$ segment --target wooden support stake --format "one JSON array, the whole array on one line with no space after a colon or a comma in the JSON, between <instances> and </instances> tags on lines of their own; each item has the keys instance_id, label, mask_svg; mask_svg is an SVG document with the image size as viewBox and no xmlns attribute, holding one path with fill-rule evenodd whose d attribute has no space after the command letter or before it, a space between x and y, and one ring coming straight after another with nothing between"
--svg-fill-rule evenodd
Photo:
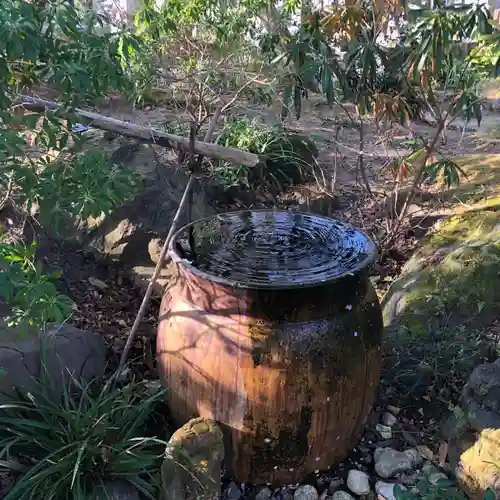
<instances>
[{"instance_id":1,"label":"wooden support stake","mask_svg":"<svg viewBox=\"0 0 500 500\"><path fill-rule=\"evenodd\" d=\"M192 174L188 181L171 226L160 253L154 272L144 296L139 310L128 336L126 344L122 353L118 367L116 371L116 376L119 377L125 365L125 363L140 324L149 304L153 290L163 265L170 241L178 226L180 218L186 207L195 178ZM218 119L223 109L218 108L215 112L208 126L208 129L205 137L205 141L209 141L213 134Z\"/></svg>"}]
</instances>

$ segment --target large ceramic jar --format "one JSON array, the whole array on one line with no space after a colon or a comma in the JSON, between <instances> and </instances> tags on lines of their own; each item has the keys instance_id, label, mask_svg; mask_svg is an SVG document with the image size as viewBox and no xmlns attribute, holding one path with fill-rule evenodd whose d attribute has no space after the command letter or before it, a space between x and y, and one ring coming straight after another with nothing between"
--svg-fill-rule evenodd
<instances>
[{"instance_id":1,"label":"large ceramic jar","mask_svg":"<svg viewBox=\"0 0 500 500\"><path fill-rule=\"evenodd\" d=\"M367 236L350 225L324 217L287 211L259 210L224 214L196 222L179 230L171 240L170 253L179 273L162 298L157 343L157 361L162 382L167 389L167 401L175 424L180 426L192 417L201 416L217 420L225 432L227 469L241 482L281 484L297 483L312 471L325 469L345 458L360 437L378 386L381 362L382 317L377 297L368 277L369 267L375 257L375 247Z\"/></svg>"}]
</instances>

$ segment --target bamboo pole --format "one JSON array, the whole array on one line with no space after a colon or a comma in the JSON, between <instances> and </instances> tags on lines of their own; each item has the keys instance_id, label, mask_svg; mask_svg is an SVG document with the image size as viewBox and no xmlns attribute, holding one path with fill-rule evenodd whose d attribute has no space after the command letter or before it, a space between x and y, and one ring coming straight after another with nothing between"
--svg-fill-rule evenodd
<instances>
[{"instance_id":1,"label":"bamboo pole","mask_svg":"<svg viewBox=\"0 0 500 500\"><path fill-rule=\"evenodd\" d=\"M133 325L130 331L116 371L116 376L119 377L125 365L125 363L140 324L149 304L155 284L162 269L163 265L170 241L178 226L180 218L186 208L195 178L193 174L191 174L183 194L169 231L162 248L152 277L149 283ZM209 124L205 137L205 141L211 140L214 132L217 121L223 109L219 107L215 112Z\"/></svg>"},{"instance_id":2,"label":"bamboo pole","mask_svg":"<svg viewBox=\"0 0 500 500\"><path fill-rule=\"evenodd\" d=\"M76 108L72 113L80 120L87 123L91 126L102 130L177 150L190 152L190 138L167 133L153 128L146 127ZM256 154L211 143L204 141L195 141L194 148L194 153L211 159L220 160L249 167L255 167L262 159ZM61 107L56 103L26 96L22 96L16 103L31 111L57 110Z\"/></svg>"}]
</instances>

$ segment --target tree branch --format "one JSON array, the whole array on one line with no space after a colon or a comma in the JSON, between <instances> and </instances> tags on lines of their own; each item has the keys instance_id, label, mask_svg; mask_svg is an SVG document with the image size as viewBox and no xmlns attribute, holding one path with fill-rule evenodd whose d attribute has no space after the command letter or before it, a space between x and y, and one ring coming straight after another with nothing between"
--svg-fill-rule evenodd
<instances>
[{"instance_id":1,"label":"tree branch","mask_svg":"<svg viewBox=\"0 0 500 500\"><path fill-rule=\"evenodd\" d=\"M79 120L86 122L93 127L110 132L166 147L187 152L191 151L189 138L167 133L153 128L143 127L132 123L76 108L73 112ZM234 164L254 167L263 159L256 154L197 140L194 147L195 153L212 159L226 161ZM17 103L29 110L35 111L56 110L60 109L59 104L52 102L23 96Z\"/></svg>"}]
</instances>

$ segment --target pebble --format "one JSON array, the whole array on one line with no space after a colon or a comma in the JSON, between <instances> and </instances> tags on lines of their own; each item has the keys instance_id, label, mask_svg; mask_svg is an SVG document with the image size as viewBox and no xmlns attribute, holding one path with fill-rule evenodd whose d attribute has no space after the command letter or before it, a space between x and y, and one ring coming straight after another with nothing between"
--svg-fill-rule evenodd
<instances>
[{"instance_id":1,"label":"pebble","mask_svg":"<svg viewBox=\"0 0 500 500\"><path fill-rule=\"evenodd\" d=\"M353 496L348 493L344 491L338 491L334 493L332 497L332 500L355 500Z\"/></svg>"},{"instance_id":2,"label":"pebble","mask_svg":"<svg viewBox=\"0 0 500 500\"><path fill-rule=\"evenodd\" d=\"M269 500L271 497L272 496L272 492L268 487L264 487L259 491L255 497L255 500Z\"/></svg>"},{"instance_id":3,"label":"pebble","mask_svg":"<svg viewBox=\"0 0 500 500\"><path fill-rule=\"evenodd\" d=\"M376 474L385 479L391 478L396 474L410 471L415 467L421 464L423 460L416 450L411 449L401 452L395 450L391 448L377 448L374 453L375 467Z\"/></svg>"},{"instance_id":4,"label":"pebble","mask_svg":"<svg viewBox=\"0 0 500 500\"><path fill-rule=\"evenodd\" d=\"M400 413L401 409L401 408L391 405L387 405L387 411L394 415L398 415Z\"/></svg>"},{"instance_id":5,"label":"pebble","mask_svg":"<svg viewBox=\"0 0 500 500\"><path fill-rule=\"evenodd\" d=\"M225 498L228 500L238 500L242 497L242 493L240 488L235 482L231 482L228 486L226 490L226 493Z\"/></svg>"},{"instance_id":6,"label":"pebble","mask_svg":"<svg viewBox=\"0 0 500 500\"><path fill-rule=\"evenodd\" d=\"M369 476L367 473L357 470L353 469L349 471L347 481L347 488L352 492L358 495L367 495L370 491Z\"/></svg>"},{"instance_id":7,"label":"pebble","mask_svg":"<svg viewBox=\"0 0 500 500\"><path fill-rule=\"evenodd\" d=\"M378 432L383 439L391 439L392 437L392 430L390 426L385 425L381 424L377 424L376 427L377 432Z\"/></svg>"},{"instance_id":8,"label":"pebble","mask_svg":"<svg viewBox=\"0 0 500 500\"><path fill-rule=\"evenodd\" d=\"M127 482L119 480L111 480L104 483L102 487L98 490L97 495L92 498L97 498L97 500L102 500L106 499L113 500L141 500L138 491L131 485Z\"/></svg>"},{"instance_id":9,"label":"pebble","mask_svg":"<svg viewBox=\"0 0 500 500\"><path fill-rule=\"evenodd\" d=\"M420 472L416 472L414 473L409 473L411 474L406 473L402 474L398 477L398 483L399 483L406 486L413 486L417 483L421 476Z\"/></svg>"},{"instance_id":10,"label":"pebble","mask_svg":"<svg viewBox=\"0 0 500 500\"><path fill-rule=\"evenodd\" d=\"M381 420L384 425L392 428L398 421L398 419L391 413L387 411L383 415Z\"/></svg>"},{"instance_id":11,"label":"pebble","mask_svg":"<svg viewBox=\"0 0 500 500\"><path fill-rule=\"evenodd\" d=\"M355 498L351 495L345 491L337 491L333 494L332 499L333 500L355 500Z\"/></svg>"},{"instance_id":12,"label":"pebble","mask_svg":"<svg viewBox=\"0 0 500 500\"><path fill-rule=\"evenodd\" d=\"M330 481L328 489L328 493L329 495L333 495L337 490L343 486L344 482L341 478L335 478Z\"/></svg>"},{"instance_id":13,"label":"pebble","mask_svg":"<svg viewBox=\"0 0 500 500\"><path fill-rule=\"evenodd\" d=\"M380 498L384 500L397 500L395 499L394 488L395 484L387 483L382 481L378 481L375 485L375 490L378 496L378 498Z\"/></svg>"},{"instance_id":14,"label":"pebble","mask_svg":"<svg viewBox=\"0 0 500 500\"><path fill-rule=\"evenodd\" d=\"M439 481L444 480L448 481L448 478L446 474L442 472L438 471L437 472L433 472L429 474L428 479L430 484L434 486L436 486L438 482Z\"/></svg>"},{"instance_id":15,"label":"pebble","mask_svg":"<svg viewBox=\"0 0 500 500\"><path fill-rule=\"evenodd\" d=\"M294 494L294 500L318 500L319 495L315 487L311 485L303 485L299 487L298 487Z\"/></svg>"},{"instance_id":16,"label":"pebble","mask_svg":"<svg viewBox=\"0 0 500 500\"><path fill-rule=\"evenodd\" d=\"M382 481L378 481L375 485L375 490L381 500L396 500L395 491L394 493L395 484L387 483ZM401 486L401 488L406 490L405 486Z\"/></svg>"}]
</instances>

